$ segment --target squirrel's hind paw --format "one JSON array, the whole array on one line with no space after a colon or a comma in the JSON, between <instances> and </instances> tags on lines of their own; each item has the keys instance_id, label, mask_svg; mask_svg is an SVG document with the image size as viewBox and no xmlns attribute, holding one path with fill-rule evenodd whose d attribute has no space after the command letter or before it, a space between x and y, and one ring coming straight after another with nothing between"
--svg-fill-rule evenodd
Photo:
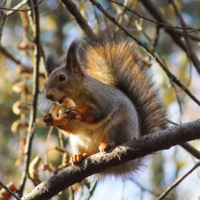
<instances>
[{"instance_id":1,"label":"squirrel's hind paw","mask_svg":"<svg viewBox=\"0 0 200 200\"><path fill-rule=\"evenodd\" d=\"M99 151L101 152L105 152L116 145L114 141L110 142L102 142L99 147Z\"/></svg>"},{"instance_id":2,"label":"squirrel's hind paw","mask_svg":"<svg viewBox=\"0 0 200 200\"><path fill-rule=\"evenodd\" d=\"M77 153L79 154L74 154L74 155L70 157L70 162L69 160L70 165L75 166L76 164L77 166L79 162L80 162L85 158L89 156L89 155L90 154L86 153L81 154L83 153Z\"/></svg>"}]
</instances>

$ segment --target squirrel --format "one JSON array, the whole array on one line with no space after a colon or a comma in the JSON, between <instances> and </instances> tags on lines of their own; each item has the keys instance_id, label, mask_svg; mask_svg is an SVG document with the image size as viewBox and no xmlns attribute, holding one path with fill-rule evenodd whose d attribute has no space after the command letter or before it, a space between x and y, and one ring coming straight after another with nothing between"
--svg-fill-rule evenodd
<instances>
[{"instance_id":1,"label":"squirrel","mask_svg":"<svg viewBox=\"0 0 200 200\"><path fill-rule=\"evenodd\" d=\"M46 114L43 119L47 126L55 126L65 134L69 135L69 143L70 165L76 165L85 158L93 154L100 152L106 152L111 148L122 144L144 135L166 128L165 113L158 91L153 82L149 64L136 49L135 42L126 40L125 36L119 33L111 34L99 34L94 37L86 36L82 42L77 40L73 41L68 50L65 64L62 64L54 55L50 55L46 61L46 69L49 76L45 83L46 94L46 98L54 102L63 103L66 98L72 99L76 105L71 107L65 112L67 118L71 119L68 123L61 125L53 125L51 113ZM111 168L101 173L106 175L108 174L119 176L125 176L140 169L142 160L141 158Z\"/></svg>"}]
</instances>

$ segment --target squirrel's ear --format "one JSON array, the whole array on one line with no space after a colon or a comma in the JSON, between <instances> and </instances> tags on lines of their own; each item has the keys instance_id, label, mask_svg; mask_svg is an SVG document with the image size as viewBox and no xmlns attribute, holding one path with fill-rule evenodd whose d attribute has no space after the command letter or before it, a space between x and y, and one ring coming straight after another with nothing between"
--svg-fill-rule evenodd
<instances>
[{"instance_id":1,"label":"squirrel's ear","mask_svg":"<svg viewBox=\"0 0 200 200\"><path fill-rule=\"evenodd\" d=\"M66 69L74 73L81 73L82 75L82 70L79 62L77 57L77 53L79 44L79 42L75 40L75 41L72 42L68 50L66 62Z\"/></svg>"},{"instance_id":2,"label":"squirrel's ear","mask_svg":"<svg viewBox=\"0 0 200 200\"><path fill-rule=\"evenodd\" d=\"M50 75L53 70L61 66L61 62L57 57L56 55L52 53L53 54L51 54L47 57L46 62L45 64L48 75Z\"/></svg>"}]
</instances>

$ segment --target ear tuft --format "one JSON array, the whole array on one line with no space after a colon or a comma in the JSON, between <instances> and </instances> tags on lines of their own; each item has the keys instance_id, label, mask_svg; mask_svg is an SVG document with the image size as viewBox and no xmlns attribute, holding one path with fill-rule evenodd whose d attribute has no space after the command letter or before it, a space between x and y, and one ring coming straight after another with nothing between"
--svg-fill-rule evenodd
<instances>
[{"instance_id":1,"label":"ear tuft","mask_svg":"<svg viewBox=\"0 0 200 200\"><path fill-rule=\"evenodd\" d=\"M47 57L46 62L45 64L48 75L50 75L54 69L55 69L61 66L61 62L57 57L56 55L52 53L53 54L51 54Z\"/></svg>"},{"instance_id":2,"label":"ear tuft","mask_svg":"<svg viewBox=\"0 0 200 200\"><path fill-rule=\"evenodd\" d=\"M74 71L72 72L76 72L80 71L80 66L79 62L77 58L77 53L79 45L79 41L75 40L71 43L71 44L68 50L67 56L67 60L65 61L67 61L66 66L67 70Z\"/></svg>"}]
</instances>

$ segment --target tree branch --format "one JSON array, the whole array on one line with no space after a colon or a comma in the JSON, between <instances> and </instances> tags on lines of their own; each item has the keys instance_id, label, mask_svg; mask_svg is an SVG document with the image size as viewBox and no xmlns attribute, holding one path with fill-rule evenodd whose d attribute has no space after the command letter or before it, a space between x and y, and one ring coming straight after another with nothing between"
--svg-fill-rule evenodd
<instances>
[{"instance_id":1,"label":"tree branch","mask_svg":"<svg viewBox=\"0 0 200 200\"><path fill-rule=\"evenodd\" d=\"M21 71L22 74L24 72L30 74L33 72L33 69L30 67L22 64L20 60L18 60L11 54L2 46L0 46L0 51L2 54L3 55L7 58L8 58L18 65L20 67Z\"/></svg>"},{"instance_id":2,"label":"tree branch","mask_svg":"<svg viewBox=\"0 0 200 200\"><path fill-rule=\"evenodd\" d=\"M191 47L190 42L188 38L187 29L187 27L182 16L177 7L174 1L172 0L170 0L170 2L172 5L174 9L177 16L178 17L179 17L181 24L183 28L183 30L185 41L187 45L187 52L186 52L189 57L191 57L194 53Z\"/></svg>"},{"instance_id":3,"label":"tree branch","mask_svg":"<svg viewBox=\"0 0 200 200\"><path fill-rule=\"evenodd\" d=\"M157 199L157 200L161 200L165 198L169 192L173 189L182 181L190 174L198 167L200 166L200 162L199 161L196 165L185 174L174 182L174 183L167 188L167 190L162 193Z\"/></svg>"},{"instance_id":4,"label":"tree branch","mask_svg":"<svg viewBox=\"0 0 200 200\"><path fill-rule=\"evenodd\" d=\"M187 143L180 144L181 147L187 151L193 156L198 159L200 159L200 152L198 150L188 143Z\"/></svg>"},{"instance_id":5,"label":"tree branch","mask_svg":"<svg viewBox=\"0 0 200 200\"><path fill-rule=\"evenodd\" d=\"M185 28L176 26L171 26L171 25L155 21L156 20L153 20L141 15L135 11L129 8L123 4L122 3L111 0L106 0L113 3L119 5L130 12L131 12L140 18L141 18L147 21L154 23L163 27L165 27L173 29L179 29L183 30ZM186 26L186 32L187 30L189 31L193 31L197 32L200 31L200 28L187 28Z\"/></svg>"},{"instance_id":6,"label":"tree branch","mask_svg":"<svg viewBox=\"0 0 200 200\"><path fill-rule=\"evenodd\" d=\"M144 187L142 184L135 180L131 178L129 180L131 181L139 188L143 191L145 191L155 196L155 197L159 196L159 194L155 192L154 191ZM172 200L171 198L170 200Z\"/></svg>"},{"instance_id":7,"label":"tree branch","mask_svg":"<svg viewBox=\"0 0 200 200\"><path fill-rule=\"evenodd\" d=\"M106 170L107 169L137 158L143 157L150 154L161 150L168 149L173 146L179 144L184 143L188 141L200 138L200 119L198 120L181 125L171 127L165 130L160 131L155 133L144 136L140 138L119 146L115 148L112 152L104 154L105 153L98 153L87 158L77 166L71 166L61 170L56 173L48 180L43 182L35 188L29 193L26 194L21 200L45 200L49 199L64 189L77 182L81 181L85 178L89 176Z\"/></svg>"},{"instance_id":8,"label":"tree branch","mask_svg":"<svg viewBox=\"0 0 200 200\"><path fill-rule=\"evenodd\" d=\"M6 14L3 8L1 11L0 9L0 45L1 43L1 38L4 25L6 18ZM0 7L4 7L6 2L6 0L2 0L1 2L0 0Z\"/></svg>"},{"instance_id":9,"label":"tree branch","mask_svg":"<svg viewBox=\"0 0 200 200\"><path fill-rule=\"evenodd\" d=\"M197 57L194 53L191 52L191 55L188 54L187 48L184 42L180 39L179 35L176 30L162 26L164 27L166 32L170 35L174 42L186 53L188 57L192 62L199 74L200 72L200 63ZM154 3L150 0L140 0L144 6L158 22L165 24L169 24L165 19L164 17L155 3Z\"/></svg>"},{"instance_id":10,"label":"tree branch","mask_svg":"<svg viewBox=\"0 0 200 200\"><path fill-rule=\"evenodd\" d=\"M87 200L89 200L91 196L92 196L97 184L99 177L98 179L98 175L95 180L92 184L89 190L88 195L86 199Z\"/></svg>"},{"instance_id":11,"label":"tree branch","mask_svg":"<svg viewBox=\"0 0 200 200\"><path fill-rule=\"evenodd\" d=\"M6 8L1 6L0 9L1 10L15 11L26 12L30 10L31 10L36 7L41 3L42 3L43 0L40 0L40 1L36 3L33 7L31 7L28 9L20 9L10 8ZM28 0L27 1L28 3ZM21 6L20 5L20 7L21 7Z\"/></svg>"},{"instance_id":12,"label":"tree branch","mask_svg":"<svg viewBox=\"0 0 200 200\"><path fill-rule=\"evenodd\" d=\"M34 136L34 127L36 119L37 111L37 102L39 90L39 66L41 53L40 34L39 15L38 6L36 6L39 2L36 1L38 0L33 0L34 6L33 4L34 10L34 20L33 18L34 24L34 29L33 27L34 33L34 40L35 44L34 51L34 58L33 77L33 92L32 90L33 96L33 102L32 104L33 108L31 111L29 123L28 133L26 142L25 151L25 156L24 171L21 178L19 191L20 197L23 193L23 192L25 185L28 173L29 173L29 166L31 155L32 144Z\"/></svg>"},{"instance_id":13,"label":"tree branch","mask_svg":"<svg viewBox=\"0 0 200 200\"><path fill-rule=\"evenodd\" d=\"M79 11L80 10L76 7L75 3L74 3L70 0L60 0L60 1L68 10L73 16L76 20L79 25L85 33L91 36L95 37L95 36L90 26L89 26L84 18Z\"/></svg>"},{"instance_id":14,"label":"tree branch","mask_svg":"<svg viewBox=\"0 0 200 200\"><path fill-rule=\"evenodd\" d=\"M24 0L21 2L12 9L14 10L10 10L6 13L8 18L9 17L14 13L17 11L15 10L17 10L27 3L28 1L29 0Z\"/></svg>"},{"instance_id":15,"label":"tree branch","mask_svg":"<svg viewBox=\"0 0 200 200\"><path fill-rule=\"evenodd\" d=\"M15 198L15 199L20 200L20 198L19 197L15 195L15 193L2 183L0 181L0 184L2 187L3 188ZM11 184L12 185L13 185L12 181Z\"/></svg>"}]
</instances>

